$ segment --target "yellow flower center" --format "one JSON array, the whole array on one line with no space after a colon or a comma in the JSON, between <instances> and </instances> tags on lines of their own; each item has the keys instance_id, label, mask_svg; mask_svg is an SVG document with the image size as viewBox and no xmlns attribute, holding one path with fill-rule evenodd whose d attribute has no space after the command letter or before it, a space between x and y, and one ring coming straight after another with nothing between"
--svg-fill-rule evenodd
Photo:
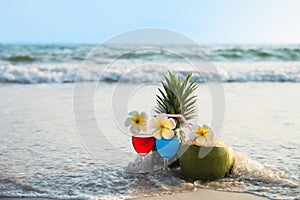
<instances>
[{"instance_id":1,"label":"yellow flower center","mask_svg":"<svg viewBox=\"0 0 300 200\"><path fill-rule=\"evenodd\" d=\"M203 127L199 127L196 132L197 137L202 138L204 138L208 136L210 132L209 133L209 129Z\"/></svg>"},{"instance_id":2,"label":"yellow flower center","mask_svg":"<svg viewBox=\"0 0 300 200\"><path fill-rule=\"evenodd\" d=\"M131 118L132 124L136 126L143 126L145 124L146 120L142 115L133 115Z\"/></svg>"},{"instance_id":3,"label":"yellow flower center","mask_svg":"<svg viewBox=\"0 0 300 200\"><path fill-rule=\"evenodd\" d=\"M163 133L164 133L169 129L167 125L167 120L166 122L162 122L160 125L160 132Z\"/></svg>"}]
</instances>

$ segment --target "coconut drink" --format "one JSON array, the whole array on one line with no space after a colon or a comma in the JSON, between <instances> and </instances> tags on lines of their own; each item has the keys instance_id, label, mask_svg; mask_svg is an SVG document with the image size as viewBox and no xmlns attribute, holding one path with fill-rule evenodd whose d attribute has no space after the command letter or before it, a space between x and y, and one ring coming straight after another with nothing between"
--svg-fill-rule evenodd
<instances>
[{"instance_id":1,"label":"coconut drink","mask_svg":"<svg viewBox=\"0 0 300 200\"><path fill-rule=\"evenodd\" d=\"M233 159L233 152L231 147L219 139L214 142L209 142L204 144L196 139L182 144L179 150L179 156L180 154L179 160L180 168L184 175L190 178L201 180L213 180L225 177L225 175L229 173L232 168L234 160Z\"/></svg>"},{"instance_id":2,"label":"coconut drink","mask_svg":"<svg viewBox=\"0 0 300 200\"><path fill-rule=\"evenodd\" d=\"M169 118L170 117L178 115L183 117L184 121L178 117L174 118L176 122L175 132L180 140L180 146L178 154L178 160L169 166L177 167L179 166L184 175L191 178L203 180L211 180L224 177L231 170L233 163L233 157L231 148L219 139L216 138L211 128L206 125L202 126L195 126L193 130L190 127L187 121L193 119L196 115L196 106L197 96L192 93L198 88L195 82L189 82L192 76L191 72L182 82L179 75L177 78L173 73L169 71L169 77L164 76L165 81L162 81L163 90L159 89L159 95L157 95L157 106L155 111L158 113L168 113ZM186 124L190 131L190 140L186 141L185 133L182 131L182 127Z\"/></svg>"}]
</instances>

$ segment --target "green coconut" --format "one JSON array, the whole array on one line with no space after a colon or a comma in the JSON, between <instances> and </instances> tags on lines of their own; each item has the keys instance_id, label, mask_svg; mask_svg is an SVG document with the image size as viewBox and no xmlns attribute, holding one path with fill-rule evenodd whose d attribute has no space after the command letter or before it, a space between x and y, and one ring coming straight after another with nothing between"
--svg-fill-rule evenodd
<instances>
[{"instance_id":1,"label":"green coconut","mask_svg":"<svg viewBox=\"0 0 300 200\"><path fill-rule=\"evenodd\" d=\"M228 173L229 173L233 165L233 155L231 147L222 142L218 142L218 144L213 146L199 146L194 144L188 143L182 144L179 150L179 163L181 170L185 176L195 179L202 180L213 180L217 179L222 178ZM200 149L204 153L204 157L201 158L201 153L199 159L199 154Z\"/></svg>"}]
</instances>

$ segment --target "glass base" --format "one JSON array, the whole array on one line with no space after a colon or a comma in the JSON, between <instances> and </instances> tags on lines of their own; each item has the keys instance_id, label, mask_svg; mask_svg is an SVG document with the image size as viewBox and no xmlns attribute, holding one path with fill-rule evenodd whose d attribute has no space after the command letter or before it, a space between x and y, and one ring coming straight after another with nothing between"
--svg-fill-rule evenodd
<instances>
[{"instance_id":1,"label":"glass base","mask_svg":"<svg viewBox=\"0 0 300 200\"><path fill-rule=\"evenodd\" d=\"M162 159L160 162L153 162L153 157L155 157L155 154L151 153L148 154L142 157L144 158L142 160L140 154L134 161L129 163L125 169L126 172L133 173L147 173L157 171L163 169L163 163Z\"/></svg>"}]
</instances>

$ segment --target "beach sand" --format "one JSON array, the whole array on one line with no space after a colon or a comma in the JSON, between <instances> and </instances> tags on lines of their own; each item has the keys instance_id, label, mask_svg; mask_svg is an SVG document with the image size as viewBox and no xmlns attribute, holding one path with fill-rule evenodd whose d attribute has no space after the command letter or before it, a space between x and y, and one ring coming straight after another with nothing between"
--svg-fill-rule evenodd
<instances>
[{"instance_id":1,"label":"beach sand","mask_svg":"<svg viewBox=\"0 0 300 200\"><path fill-rule=\"evenodd\" d=\"M200 199L207 200L235 200L266 200L267 198L245 193L237 193L229 192L217 191L205 189L199 189L199 190L192 192L188 192L173 194L164 194L166 195L148 197L138 198L135 200L143 200L141 199L150 200L196 200Z\"/></svg>"},{"instance_id":2,"label":"beach sand","mask_svg":"<svg viewBox=\"0 0 300 200\"><path fill-rule=\"evenodd\" d=\"M245 193L237 193L229 192L217 191L206 189L199 189L199 190L192 192L187 192L172 194L166 194L159 196L154 196L137 198L134 200L188 200L196 200L200 199L205 200L266 200L267 198ZM46 198L0 198L2 200L11 200L15 199L30 200L50 200Z\"/></svg>"}]
</instances>

